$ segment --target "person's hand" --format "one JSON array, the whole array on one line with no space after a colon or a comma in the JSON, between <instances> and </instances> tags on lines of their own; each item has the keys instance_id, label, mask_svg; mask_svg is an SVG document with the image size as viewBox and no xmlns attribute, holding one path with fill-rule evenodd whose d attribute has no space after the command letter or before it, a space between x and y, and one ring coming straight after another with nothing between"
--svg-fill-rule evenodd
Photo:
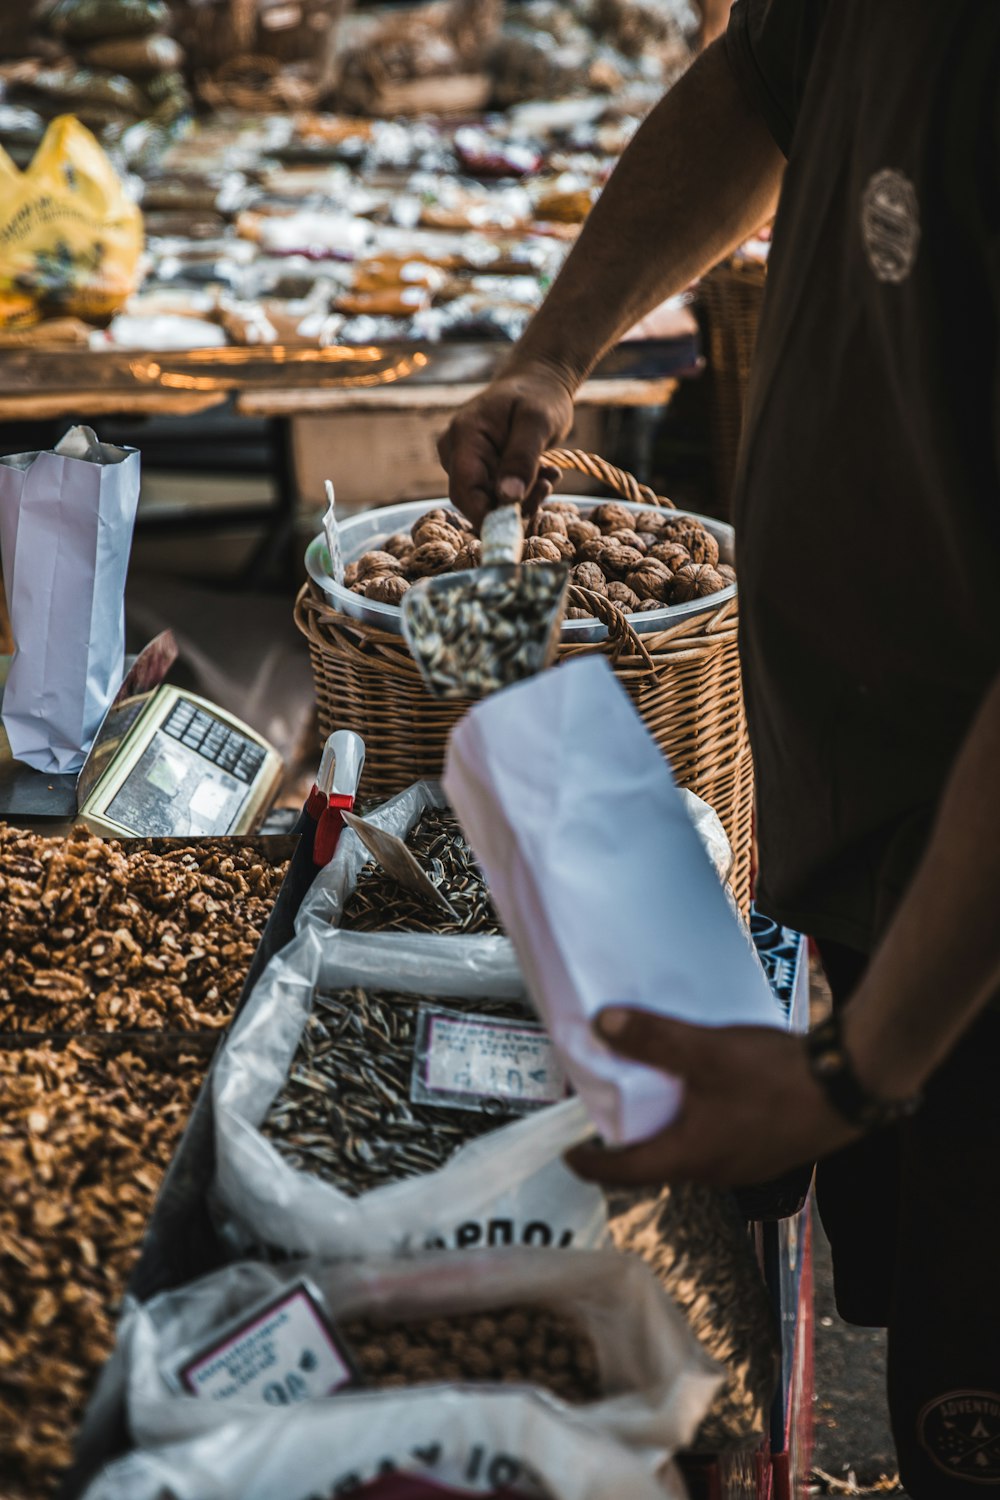
<instances>
[{"instance_id":1,"label":"person's hand","mask_svg":"<svg viewBox=\"0 0 1000 1500\"><path fill-rule=\"evenodd\" d=\"M620 1149L585 1143L568 1155L568 1163L581 1177L615 1186L644 1186L693 1181L728 1187L766 1182L796 1165L814 1160L856 1139L859 1134L829 1104L810 1073L803 1038L759 1025L713 1028L691 1025L645 1012L614 1007L601 1013L594 1029L615 1052L683 1079L684 1095L680 1116L670 1127L640 1143Z\"/></svg>"},{"instance_id":2,"label":"person's hand","mask_svg":"<svg viewBox=\"0 0 1000 1500\"><path fill-rule=\"evenodd\" d=\"M440 459L449 476L449 492L452 503L479 528L486 513L499 504L519 503L529 516L551 492L555 472L540 469L540 457L547 447L564 439L573 421L571 385L549 366L535 365L502 374L457 413L438 445Z\"/></svg>"}]
</instances>

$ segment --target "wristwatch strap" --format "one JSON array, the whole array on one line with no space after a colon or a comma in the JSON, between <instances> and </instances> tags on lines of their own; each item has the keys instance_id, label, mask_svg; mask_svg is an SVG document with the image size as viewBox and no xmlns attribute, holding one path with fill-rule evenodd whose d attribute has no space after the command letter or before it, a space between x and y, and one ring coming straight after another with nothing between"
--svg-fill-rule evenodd
<instances>
[{"instance_id":1,"label":"wristwatch strap","mask_svg":"<svg viewBox=\"0 0 1000 1500\"><path fill-rule=\"evenodd\" d=\"M840 1013L835 1010L829 1017L811 1030L806 1039L810 1070L833 1108L852 1125L867 1131L893 1124L914 1114L922 1102L922 1094L901 1100L883 1100L871 1094L855 1074L844 1044Z\"/></svg>"}]
</instances>

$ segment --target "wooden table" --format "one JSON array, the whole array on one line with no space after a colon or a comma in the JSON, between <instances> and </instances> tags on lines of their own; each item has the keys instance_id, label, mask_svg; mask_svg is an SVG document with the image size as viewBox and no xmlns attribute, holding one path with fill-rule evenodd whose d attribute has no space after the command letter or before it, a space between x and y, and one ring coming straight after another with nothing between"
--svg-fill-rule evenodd
<instances>
[{"instance_id":1,"label":"wooden table","mask_svg":"<svg viewBox=\"0 0 1000 1500\"><path fill-rule=\"evenodd\" d=\"M201 508L180 518L139 518L145 528L187 530L264 524L265 534L256 558L261 566L286 554L297 576L298 561L291 556L297 493L290 426L296 418L338 413L447 411L462 404L491 378L510 346L502 343L467 342L424 346L396 343L321 348L284 346L228 347L177 352L34 348L0 349L0 425L0 440L9 452L52 446L55 422L157 416L188 418L225 406L239 417L269 421L276 499L268 508ZM657 324L657 338L622 343L609 353L577 395L579 406L653 411L670 403L680 378L700 369L697 324L689 309L680 306Z\"/></svg>"}]
</instances>

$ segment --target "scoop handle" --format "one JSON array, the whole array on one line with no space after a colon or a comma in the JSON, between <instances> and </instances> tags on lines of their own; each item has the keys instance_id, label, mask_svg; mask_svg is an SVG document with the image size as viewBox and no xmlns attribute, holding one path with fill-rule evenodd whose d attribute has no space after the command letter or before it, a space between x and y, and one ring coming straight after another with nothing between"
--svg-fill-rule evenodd
<instances>
[{"instance_id":1,"label":"scoop handle","mask_svg":"<svg viewBox=\"0 0 1000 1500\"><path fill-rule=\"evenodd\" d=\"M524 538L522 517L519 504L501 506L488 512L481 525L481 541L482 545L481 562L482 567L518 563L521 558Z\"/></svg>"}]
</instances>

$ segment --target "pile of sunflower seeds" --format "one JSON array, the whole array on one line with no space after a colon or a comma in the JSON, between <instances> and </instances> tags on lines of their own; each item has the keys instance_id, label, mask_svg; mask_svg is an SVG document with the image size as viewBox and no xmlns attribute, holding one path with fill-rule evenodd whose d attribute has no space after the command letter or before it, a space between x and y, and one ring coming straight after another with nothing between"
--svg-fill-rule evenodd
<instances>
[{"instance_id":1,"label":"pile of sunflower seeds","mask_svg":"<svg viewBox=\"0 0 1000 1500\"><path fill-rule=\"evenodd\" d=\"M480 870L453 814L445 809L427 809L405 841L433 884L438 888L458 914L456 921L400 884L376 863L368 864L360 874L355 890L344 909L342 926L358 931L402 930L438 933L500 934L502 930Z\"/></svg>"},{"instance_id":2,"label":"pile of sunflower seeds","mask_svg":"<svg viewBox=\"0 0 1000 1500\"><path fill-rule=\"evenodd\" d=\"M317 1175L352 1197L395 1181L428 1173L443 1165L464 1142L491 1131L513 1118L506 1104L494 1099L468 1109L411 1102L411 1083L422 1002L411 995L353 990L333 995L317 994L284 1088L272 1106L261 1128L293 1168ZM484 1016L519 1020L532 1019L526 1003L507 1000L465 1000L448 997L446 1008Z\"/></svg>"},{"instance_id":3,"label":"pile of sunflower seeds","mask_svg":"<svg viewBox=\"0 0 1000 1500\"><path fill-rule=\"evenodd\" d=\"M379 1388L398 1387L437 1382L483 1382L542 1386L571 1404L589 1402L601 1395L596 1351L589 1336L567 1314L540 1306L507 1307L486 1313L443 1314L429 1319L381 1322L369 1317L354 1317L337 1326L364 1386Z\"/></svg>"},{"instance_id":4,"label":"pile of sunflower seeds","mask_svg":"<svg viewBox=\"0 0 1000 1500\"><path fill-rule=\"evenodd\" d=\"M484 569L475 579L458 582L462 575L428 581L412 588L403 598L403 633L428 685L439 697L456 698L484 696L535 674L548 664L559 628L569 572L565 567L528 564Z\"/></svg>"}]
</instances>

